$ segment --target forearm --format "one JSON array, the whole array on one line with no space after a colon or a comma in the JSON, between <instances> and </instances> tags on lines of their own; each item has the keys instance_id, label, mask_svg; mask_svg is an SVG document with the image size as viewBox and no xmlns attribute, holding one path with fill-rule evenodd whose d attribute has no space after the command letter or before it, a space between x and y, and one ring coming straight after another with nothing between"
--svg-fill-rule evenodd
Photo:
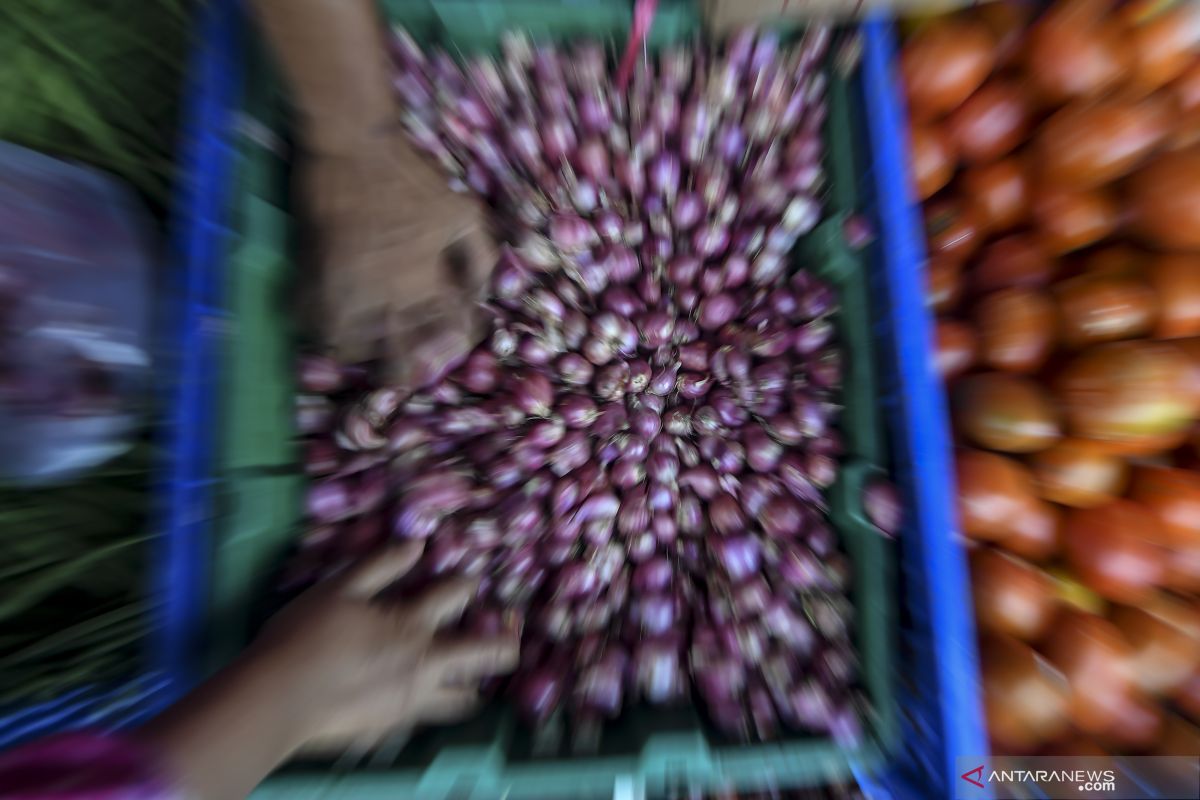
<instances>
[{"instance_id":1,"label":"forearm","mask_svg":"<svg viewBox=\"0 0 1200 800\"><path fill-rule=\"evenodd\" d=\"M261 780L304 744L305 722L286 671L272 670L263 655L251 653L221 672L141 729L137 736L163 760L163 770L186 797L217 800L246 797Z\"/></svg>"}]
</instances>

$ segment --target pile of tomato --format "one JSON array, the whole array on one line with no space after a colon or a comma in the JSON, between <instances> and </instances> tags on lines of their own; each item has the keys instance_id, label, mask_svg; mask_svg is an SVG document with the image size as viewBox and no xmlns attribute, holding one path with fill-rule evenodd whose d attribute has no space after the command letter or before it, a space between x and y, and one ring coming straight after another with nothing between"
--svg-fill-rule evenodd
<instances>
[{"instance_id":1,"label":"pile of tomato","mask_svg":"<svg viewBox=\"0 0 1200 800\"><path fill-rule=\"evenodd\" d=\"M1062 0L1047 4L996 2L916 23L905 40L899 64L910 108L913 183L923 204L929 253L927 300L938 316L936 366L944 376L955 429L960 531L969 545L986 711L995 753L1123 753L1194 754L1200 752L1200 303L1200 4L1183 1Z\"/></svg>"}]
</instances>

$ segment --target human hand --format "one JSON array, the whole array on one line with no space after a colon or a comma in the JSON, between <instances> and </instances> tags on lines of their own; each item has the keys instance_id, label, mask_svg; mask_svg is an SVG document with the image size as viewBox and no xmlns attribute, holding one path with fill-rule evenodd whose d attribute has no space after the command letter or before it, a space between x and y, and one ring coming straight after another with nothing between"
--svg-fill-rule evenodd
<instances>
[{"instance_id":1,"label":"human hand","mask_svg":"<svg viewBox=\"0 0 1200 800\"><path fill-rule=\"evenodd\" d=\"M338 359L349 363L381 359L388 384L410 392L435 381L462 359L481 338L480 300L497 253L487 227L484 207L472 198L451 192L444 177L409 146L399 128L364 143L354 154L313 158L301 179L320 244L321 289L320 316L326 338Z\"/></svg>"},{"instance_id":2,"label":"human hand","mask_svg":"<svg viewBox=\"0 0 1200 800\"><path fill-rule=\"evenodd\" d=\"M334 356L346 363L381 359L388 384L412 390L432 382L469 351L482 333L476 311L483 284L496 260L480 203L450 191L443 175L410 147L400 124L400 111L394 97L386 45L387 30L374 0L254 0L250 3L288 84L302 157L298 170L299 202L307 214L305 231L312 234L320 280L305 282L319 289L309 305Z\"/></svg>"},{"instance_id":3,"label":"human hand","mask_svg":"<svg viewBox=\"0 0 1200 800\"><path fill-rule=\"evenodd\" d=\"M475 580L452 580L435 585L417 597L400 604L381 599L378 594L411 569L421 555L421 542L395 547L300 596L271 621L253 647L250 656L288 685L288 695L302 708L296 718L302 730L299 746L320 749L373 744L387 732L429 722L446 722L465 716L479 704L478 685L483 678L509 671L518 663L518 642L515 634L484 638L445 635L440 629L457 620L475 594Z\"/></svg>"}]
</instances>

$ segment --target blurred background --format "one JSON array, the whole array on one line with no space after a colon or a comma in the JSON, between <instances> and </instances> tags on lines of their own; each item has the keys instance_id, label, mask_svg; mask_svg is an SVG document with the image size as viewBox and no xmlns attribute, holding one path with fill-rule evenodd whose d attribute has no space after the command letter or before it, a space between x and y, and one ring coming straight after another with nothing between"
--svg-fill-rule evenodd
<instances>
[{"instance_id":1,"label":"blurred background","mask_svg":"<svg viewBox=\"0 0 1200 800\"><path fill-rule=\"evenodd\" d=\"M354 221L316 225L305 169L325 142L278 25L261 26L251 0L8 0L0 5L0 748L71 729L128 729L231 659L280 603L394 537L427 537L450 567L467 570L465 541L491 502L505 527L537 517L534 566L513 568L515 545L487 549L486 574L529 590L481 590L479 617L493 604L530 616L564 607L545 574L576 558L593 566L617 529L620 567L570 608L603 606L607 615L645 615L623 598L646 550L689 578L671 584L682 634L670 644L678 689L659 699L638 670L663 632L604 627L604 644L629 655L617 672L625 695L603 714L585 699L533 710L523 705L523 673L477 721L424 733L398 751L288 766L263 792L287 796L333 780L355 796L417 790L434 797L604 796L635 786L650 797L954 797L960 756L1200 756L1200 6L1187 0L791 3L722 0L380 0L364 53L377 47L390 123L441 184L483 200L506 245L488 284L488 320L466 365L403 397L376 360L348 356L326 336L330 294L317 255ZM592 486L561 502L572 512L590 491L629 504L657 486L647 455L661 428L684 443L663 480L664 505L554 560L545 530L569 517L546 498L594 461ZM447 513L424 513L411 488L440 458L470 466L472 496ZM555 659L555 644L594 642L540 630L525 641L562 697L578 697L585 664ZM638 320L630 353L592 357L601 315ZM592 422L596 404L629 404L608 436L579 434L581 461L554 447ZM641 450L626 452L645 385L670 371ZM572 425L561 396L588 397L589 422ZM645 312L673 314L661 343L646 333ZM541 386L511 388L511 375L550 374L541 415ZM521 410L503 440L489 428L514 404ZM379 266L351 271L364 286L383 280ZM329 112L353 129L353 101ZM349 68L363 96L373 69Z\"/></svg>"}]
</instances>

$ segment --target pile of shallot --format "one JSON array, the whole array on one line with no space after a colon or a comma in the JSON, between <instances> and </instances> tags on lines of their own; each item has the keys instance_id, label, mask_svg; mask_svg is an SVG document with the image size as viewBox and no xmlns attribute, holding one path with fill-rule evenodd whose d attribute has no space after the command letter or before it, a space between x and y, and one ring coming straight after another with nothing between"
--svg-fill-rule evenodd
<instances>
[{"instance_id":1,"label":"pile of shallot","mask_svg":"<svg viewBox=\"0 0 1200 800\"><path fill-rule=\"evenodd\" d=\"M501 57L458 62L444 52L424 53L403 32L394 36L395 84L413 142L444 167L453 186L478 193L492 206L510 238L490 281L491 336L441 381L409 398L370 382L362 370L309 357L301 369L300 423L307 446L309 532L292 567L302 582L391 538L428 540L418 574L423 581L460 573L480 576L479 597L461 622L465 629L494 633L514 617L522 621L522 665L497 689L536 727L568 719L574 732L594 731L629 704L701 700L713 725L737 739L772 739L785 730L831 734L846 742L858 736L860 704L847 589L851 568L828 521L823 490L837 479L843 443L837 427L843 366L831 319L838 301L831 287L806 270L789 270L789 250L819 219L827 30L815 26L786 49L772 33L741 33L719 48L677 47L636 63L626 87L619 87L604 47L590 42L559 50L516 36L504 39Z\"/></svg>"}]
</instances>

